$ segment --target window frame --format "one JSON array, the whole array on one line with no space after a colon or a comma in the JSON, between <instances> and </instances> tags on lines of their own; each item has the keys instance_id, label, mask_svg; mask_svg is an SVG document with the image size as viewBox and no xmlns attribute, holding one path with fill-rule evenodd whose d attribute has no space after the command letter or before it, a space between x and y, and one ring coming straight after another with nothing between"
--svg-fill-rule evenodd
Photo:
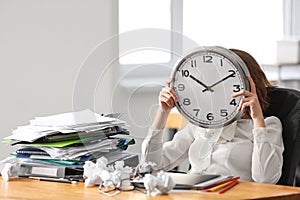
<instances>
[{"instance_id":1,"label":"window frame","mask_svg":"<svg viewBox=\"0 0 300 200\"><path fill-rule=\"evenodd\" d=\"M171 0L170 3L171 8L170 9L170 25L171 23L169 34L170 32L170 58L169 62L161 63L151 63L147 64L143 63L135 64L121 64L118 58L119 71L120 83L119 81L120 86L129 89L133 89L139 86L145 85L144 89L151 90L155 90L159 88L164 85L171 72L174 65L177 62L178 56L176 56L171 52L175 52L180 55L182 52L183 37L181 36L183 26L182 22L183 16L183 10L182 8L183 4L183 0ZM148 68L143 71L135 70L137 71L132 71L132 69L137 69L142 65ZM163 67L168 66L168 68L161 71L156 69ZM156 32L161 30L149 29L150 33L152 31ZM119 41L118 42L118 47L119 55L120 57ZM129 76L129 72L131 73Z\"/></svg>"}]
</instances>

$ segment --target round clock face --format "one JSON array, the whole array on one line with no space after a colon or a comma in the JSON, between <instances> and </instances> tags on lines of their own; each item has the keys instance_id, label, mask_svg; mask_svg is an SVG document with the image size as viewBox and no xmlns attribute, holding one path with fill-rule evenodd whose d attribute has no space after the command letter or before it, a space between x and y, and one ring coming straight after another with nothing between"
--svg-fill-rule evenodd
<instances>
[{"instance_id":1,"label":"round clock face","mask_svg":"<svg viewBox=\"0 0 300 200\"><path fill-rule=\"evenodd\" d=\"M189 54L180 60L173 70L171 86L180 100L175 104L180 113L192 123L203 128L218 128L230 124L242 115L242 113L237 111L240 102L243 97L232 98L232 94L244 89L249 90L249 85L247 77L249 73L245 64L240 57L230 50L219 47L203 47Z\"/></svg>"}]
</instances>

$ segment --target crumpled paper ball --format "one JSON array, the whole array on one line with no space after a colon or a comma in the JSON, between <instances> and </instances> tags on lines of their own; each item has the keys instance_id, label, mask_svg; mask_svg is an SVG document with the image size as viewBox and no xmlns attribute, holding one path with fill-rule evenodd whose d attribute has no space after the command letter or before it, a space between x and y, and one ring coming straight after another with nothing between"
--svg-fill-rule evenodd
<instances>
[{"instance_id":1,"label":"crumpled paper ball","mask_svg":"<svg viewBox=\"0 0 300 200\"><path fill-rule=\"evenodd\" d=\"M132 168L127 166L124 166L124 161L116 161L114 166L110 165L108 167L108 160L104 157L100 157L102 158L97 159L96 163L94 163L90 161L86 161L83 167L84 168L85 186L86 187L88 187L88 185L97 185L104 186L104 187L107 191L116 189L117 188L123 190L130 188L131 190L130 175L132 172Z\"/></svg>"},{"instance_id":2,"label":"crumpled paper ball","mask_svg":"<svg viewBox=\"0 0 300 200\"><path fill-rule=\"evenodd\" d=\"M4 181L8 181L13 177L17 177L18 175L19 165L18 167L17 159L14 157L7 157L7 158L1 161L0 162L0 170L2 178Z\"/></svg>"},{"instance_id":3,"label":"crumpled paper ball","mask_svg":"<svg viewBox=\"0 0 300 200\"><path fill-rule=\"evenodd\" d=\"M175 184L170 176L165 173L162 170L155 175L149 174L145 174L144 181L144 186L147 192L147 195L150 196L155 196L159 194L166 194L171 190L174 188Z\"/></svg>"},{"instance_id":4,"label":"crumpled paper ball","mask_svg":"<svg viewBox=\"0 0 300 200\"><path fill-rule=\"evenodd\" d=\"M137 175L141 175L143 176L144 174L151 173L154 171L156 171L158 169L156 163L149 161L151 162L144 162L138 165L135 170L134 174Z\"/></svg>"}]
</instances>

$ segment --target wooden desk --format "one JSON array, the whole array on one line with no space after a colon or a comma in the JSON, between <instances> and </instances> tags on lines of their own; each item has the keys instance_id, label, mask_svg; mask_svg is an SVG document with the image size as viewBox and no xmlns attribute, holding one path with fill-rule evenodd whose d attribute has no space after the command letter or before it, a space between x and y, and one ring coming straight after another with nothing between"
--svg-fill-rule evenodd
<instances>
[{"instance_id":1,"label":"wooden desk","mask_svg":"<svg viewBox=\"0 0 300 200\"><path fill-rule=\"evenodd\" d=\"M142 193L137 191L123 192L114 197L107 197L97 192L98 187L93 187L85 188L82 182L76 184L52 182L34 180L26 178L15 178L8 182L4 182L1 178L0 185L0 199L21 200L25 200L29 199L34 200L58 200L60 199L67 200L88 199L86 200L97 199L113 199L122 200L137 199L141 200L145 199L162 200L177 200L175 199L184 200L219 199L273 199L300 200L300 188L294 187L246 182L241 182L235 187L223 194L201 192L197 191L172 191L167 195L162 195L154 197L149 197Z\"/></svg>"}]
</instances>

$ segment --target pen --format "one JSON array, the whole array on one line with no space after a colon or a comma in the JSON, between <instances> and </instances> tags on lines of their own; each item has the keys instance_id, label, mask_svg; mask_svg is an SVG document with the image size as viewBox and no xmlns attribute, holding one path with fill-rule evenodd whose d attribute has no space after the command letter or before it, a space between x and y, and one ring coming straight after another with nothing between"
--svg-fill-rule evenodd
<instances>
[{"instance_id":1,"label":"pen","mask_svg":"<svg viewBox=\"0 0 300 200\"><path fill-rule=\"evenodd\" d=\"M240 181L236 180L234 181L230 184L224 188L219 191L218 193L221 194L225 192L233 187L239 183L239 182Z\"/></svg>"},{"instance_id":2,"label":"pen","mask_svg":"<svg viewBox=\"0 0 300 200\"><path fill-rule=\"evenodd\" d=\"M229 185L235 181L236 180L231 180L233 181L229 181L222 184L216 186L212 188L206 190L206 192L214 192L220 189L225 187L225 186Z\"/></svg>"},{"instance_id":3,"label":"pen","mask_svg":"<svg viewBox=\"0 0 300 200\"><path fill-rule=\"evenodd\" d=\"M198 188L201 190L206 189L217 186L230 181L237 180L241 177L240 176L236 176L238 177L235 177L223 180L212 184L207 186L202 187Z\"/></svg>"},{"instance_id":4,"label":"pen","mask_svg":"<svg viewBox=\"0 0 300 200\"><path fill-rule=\"evenodd\" d=\"M28 177L34 179L41 181L48 181L59 182L66 183L70 183L74 184L78 182L76 181L69 180L67 179L59 178L43 177Z\"/></svg>"},{"instance_id":5,"label":"pen","mask_svg":"<svg viewBox=\"0 0 300 200\"><path fill-rule=\"evenodd\" d=\"M144 194L147 194L146 191L139 189L141 188L135 187L134 189Z\"/></svg>"}]
</instances>

